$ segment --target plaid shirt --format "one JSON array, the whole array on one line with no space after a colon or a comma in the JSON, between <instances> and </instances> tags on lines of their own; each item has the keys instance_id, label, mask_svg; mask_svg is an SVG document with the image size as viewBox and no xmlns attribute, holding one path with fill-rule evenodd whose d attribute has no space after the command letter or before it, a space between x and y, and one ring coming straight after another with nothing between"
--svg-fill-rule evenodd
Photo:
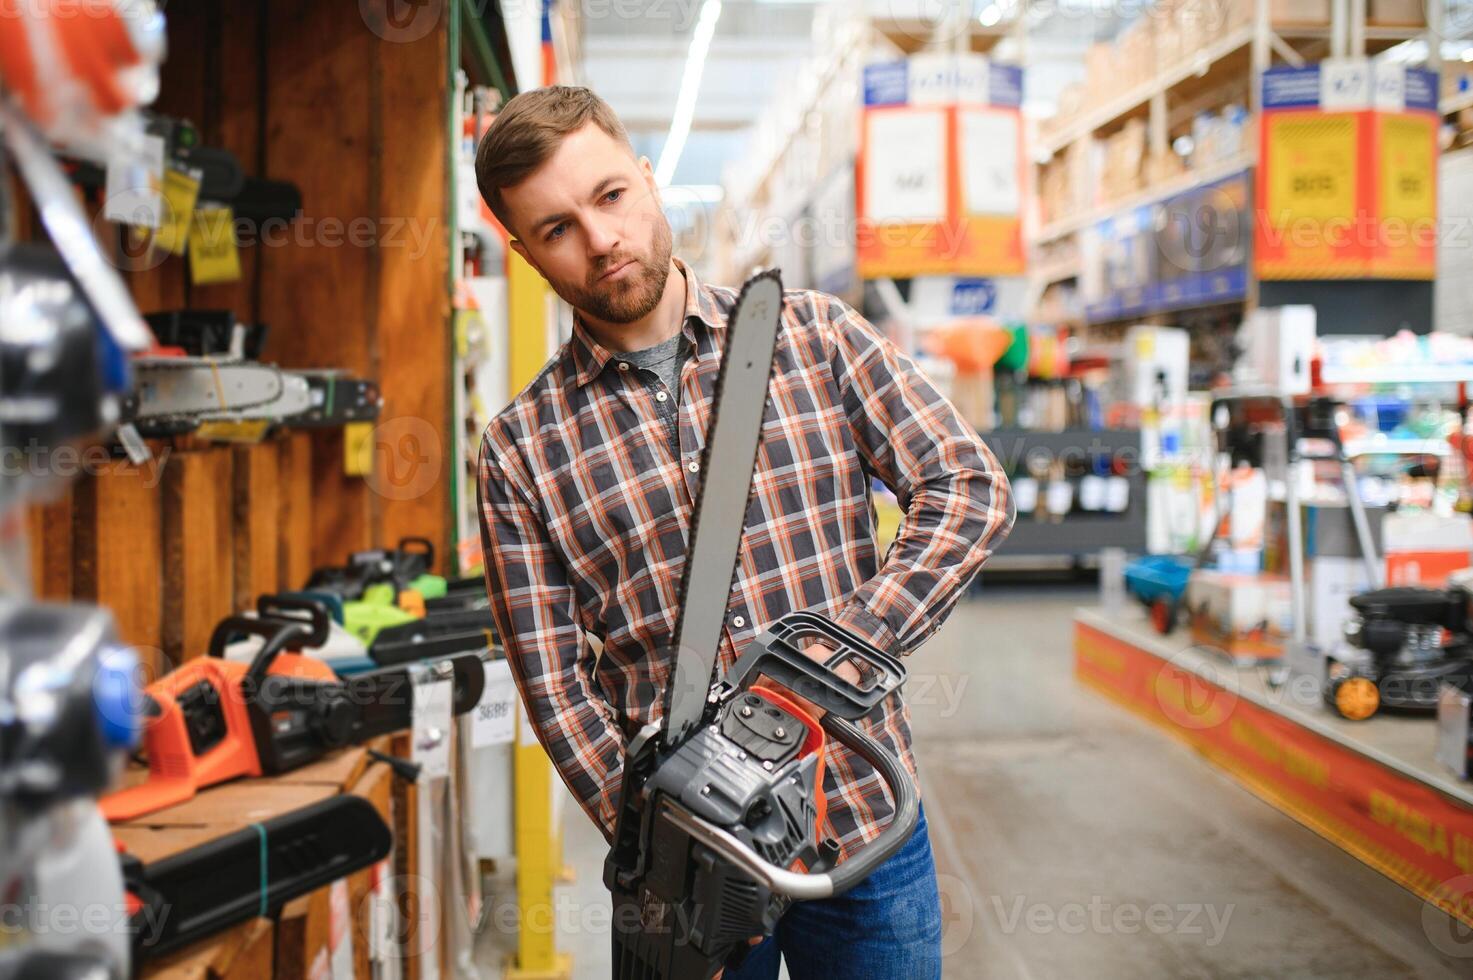
<instances>
[{"instance_id":1,"label":"plaid shirt","mask_svg":"<svg viewBox=\"0 0 1473 980\"><path fill-rule=\"evenodd\" d=\"M665 687L673 672L670 649L692 509L702 478L698 468L735 289L704 285L677 259L686 281L685 334L693 349L681 372L679 398L596 342L576 318L572 339L487 427L481 444L479 486L486 577L493 615L532 728L573 793L608 837L613 832L626 739L663 713ZM993 454L908 357L850 307L823 292L788 289L749 511L717 667L724 672L767 625L794 609L820 612L893 654L909 653L937 629L1014 520L1010 488ZM824 776L829 821L845 855L879 833L893 809L881 780L867 764L831 741ZM894 694L861 724L915 771L906 705ZM896 493L906 518L882 565L877 557L871 487L876 476ZM603 641L596 654L588 635Z\"/></svg>"}]
</instances>

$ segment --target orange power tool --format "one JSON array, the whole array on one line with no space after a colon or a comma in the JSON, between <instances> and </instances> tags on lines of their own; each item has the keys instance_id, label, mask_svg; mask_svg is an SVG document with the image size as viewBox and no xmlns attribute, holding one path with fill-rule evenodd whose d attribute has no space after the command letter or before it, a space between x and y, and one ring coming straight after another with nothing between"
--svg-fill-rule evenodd
<instances>
[{"instance_id":1,"label":"orange power tool","mask_svg":"<svg viewBox=\"0 0 1473 980\"><path fill-rule=\"evenodd\" d=\"M459 654L422 665L405 665L339 678L326 663L298 651L326 643L329 629L327 608L311 600L274 597L260 618L229 616L214 629L208 655L192 660L148 687L144 744L150 773L144 782L102 798L100 808L109 821L132 819L191 799L199 789L238 777L272 775L298 768L336 748L409 727L413 719L416 671L428 671L453 682L452 713L461 715L478 704L484 687L484 669L477 654ZM223 659L226 646L240 634L258 635L264 642L249 664ZM296 611L310 618L295 618Z\"/></svg>"}]
</instances>

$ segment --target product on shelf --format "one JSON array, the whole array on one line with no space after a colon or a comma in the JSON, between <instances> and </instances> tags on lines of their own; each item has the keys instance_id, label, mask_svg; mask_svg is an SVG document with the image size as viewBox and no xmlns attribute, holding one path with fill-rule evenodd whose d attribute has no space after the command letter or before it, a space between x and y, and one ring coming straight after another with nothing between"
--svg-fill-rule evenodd
<instances>
[{"instance_id":1,"label":"product on shelf","mask_svg":"<svg viewBox=\"0 0 1473 980\"><path fill-rule=\"evenodd\" d=\"M1326 655L1326 702L1348 720L1365 720L1385 708L1422 713L1436 712L1441 686L1446 680L1465 685L1473 675L1473 638L1470 634L1469 605L1471 593L1460 587L1438 589L1391 587L1366 592L1349 599L1356 616L1345 626L1344 640Z\"/></svg>"},{"instance_id":2,"label":"product on shelf","mask_svg":"<svg viewBox=\"0 0 1473 980\"><path fill-rule=\"evenodd\" d=\"M130 907L129 926L136 960L158 957L259 915L273 915L290 901L381 861L391 853L393 834L370 800L345 792L147 864L123 851L120 859Z\"/></svg>"},{"instance_id":3,"label":"product on shelf","mask_svg":"<svg viewBox=\"0 0 1473 980\"><path fill-rule=\"evenodd\" d=\"M149 770L146 780L103 798L102 811L111 820L128 820L190 799L201 788L243 776L271 775L297 768L336 748L411 726L417 685L409 668L387 668L340 679L326 662L301 652L323 644L328 638L328 612L323 605L306 602L310 619L231 616L216 626L207 655L194 658L147 688L150 718L143 735ZM433 667L440 676L453 680L453 712L462 715L478 703L485 680L479 655L463 654L445 658ZM239 634L259 635L265 642L249 664L225 659L226 646Z\"/></svg>"}]
</instances>

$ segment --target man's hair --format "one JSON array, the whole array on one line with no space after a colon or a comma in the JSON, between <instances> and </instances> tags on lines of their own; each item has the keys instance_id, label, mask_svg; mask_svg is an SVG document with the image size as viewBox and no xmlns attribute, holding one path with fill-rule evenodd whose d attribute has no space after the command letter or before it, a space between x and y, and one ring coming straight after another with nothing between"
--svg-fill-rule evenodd
<instances>
[{"instance_id":1,"label":"man's hair","mask_svg":"<svg viewBox=\"0 0 1473 980\"><path fill-rule=\"evenodd\" d=\"M611 107L587 87L550 86L525 92L513 97L500 111L479 144L475 165L478 187L483 198L502 225L515 236L501 191L523 181L539 168L556 150L566 136L592 122L610 136L632 150L626 131Z\"/></svg>"}]
</instances>

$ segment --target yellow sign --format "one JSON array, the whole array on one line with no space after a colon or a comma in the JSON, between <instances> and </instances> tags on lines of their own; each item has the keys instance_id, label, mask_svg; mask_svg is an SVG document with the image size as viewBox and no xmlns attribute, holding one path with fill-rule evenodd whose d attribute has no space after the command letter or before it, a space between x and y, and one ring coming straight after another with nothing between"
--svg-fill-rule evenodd
<instances>
[{"instance_id":1,"label":"yellow sign","mask_svg":"<svg viewBox=\"0 0 1473 980\"><path fill-rule=\"evenodd\" d=\"M344 472L351 476L369 476L373 471L374 425L370 421L347 422L343 427L344 443Z\"/></svg>"},{"instance_id":2,"label":"yellow sign","mask_svg":"<svg viewBox=\"0 0 1473 980\"><path fill-rule=\"evenodd\" d=\"M194 434L199 438L212 441L242 443L258 443L264 438L273 420L264 418L243 420L220 420L204 421L199 425Z\"/></svg>"},{"instance_id":3,"label":"yellow sign","mask_svg":"<svg viewBox=\"0 0 1473 980\"><path fill-rule=\"evenodd\" d=\"M237 244L234 237L233 210L227 206L208 206L196 211L188 244L192 282L197 285L238 281L241 277L241 268Z\"/></svg>"},{"instance_id":4,"label":"yellow sign","mask_svg":"<svg viewBox=\"0 0 1473 980\"><path fill-rule=\"evenodd\" d=\"M1308 219L1322 220L1348 217L1354 212L1357 169L1356 148L1356 119L1349 115L1320 115L1276 120L1269 128L1268 157L1269 184L1266 205L1270 221Z\"/></svg>"},{"instance_id":5,"label":"yellow sign","mask_svg":"<svg viewBox=\"0 0 1473 980\"><path fill-rule=\"evenodd\" d=\"M164 204L160 226L154 233L154 247L183 256L190 231L202 178L198 171L185 171L170 167L165 169L161 188Z\"/></svg>"}]
</instances>

